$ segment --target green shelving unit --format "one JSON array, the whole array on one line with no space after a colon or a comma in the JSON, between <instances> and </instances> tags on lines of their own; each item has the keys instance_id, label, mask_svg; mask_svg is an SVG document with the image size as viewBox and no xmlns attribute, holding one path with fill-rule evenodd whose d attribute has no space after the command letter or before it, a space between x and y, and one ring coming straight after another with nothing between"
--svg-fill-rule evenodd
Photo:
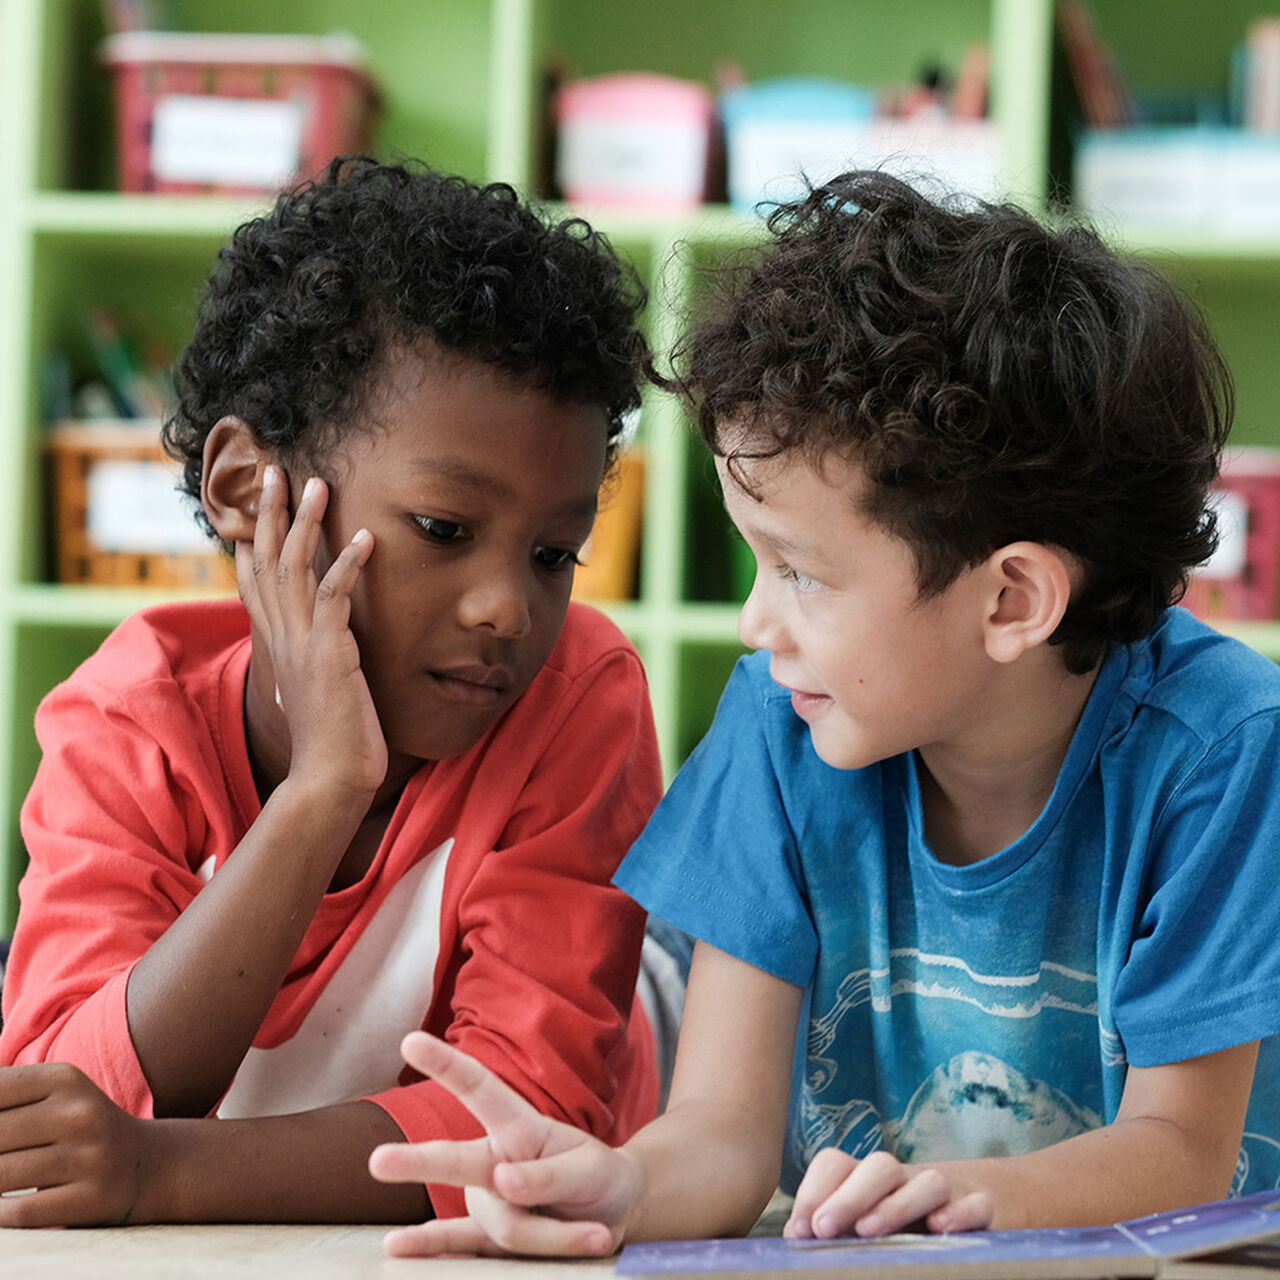
<instances>
[{"instance_id":1,"label":"green shelving unit","mask_svg":"<svg viewBox=\"0 0 1280 1280\"><path fill-rule=\"evenodd\" d=\"M420 157L446 169L539 189L545 70L555 63L580 74L645 69L711 82L721 60L736 61L752 79L799 72L874 83L908 80L929 60L955 64L968 42L986 38L992 49L992 103L1007 190L1024 203L1041 208L1047 196L1053 79L1052 0L919 0L908 6L878 0L794 0L781 11L773 0L649 0L643 5L603 5L597 0L442 0L418 7L399 0L272 0L188 0L174 7L186 30L312 33L346 29L365 45L386 99L379 152ZM195 290L231 229L254 211L253 202L114 194L109 86L94 57L103 35L99 0L0 0L0 32L6 60L0 91L0 443L10 464L0 475L0 878L0 931L12 925L23 858L17 812L38 760L30 719L38 699L126 615L158 598L155 593L59 586L48 581L48 501L41 465L38 371L43 353L65 340L85 303L102 298L154 317L179 342L194 314ZM647 666L665 767L670 776L704 730L729 667L739 652L731 577L708 566L728 561L725 532L698 446L675 400L654 390L646 398L640 431L647 462L640 596L606 608L637 643ZM1280 388L1280 366L1263 352L1276 335L1266 294L1280 278L1280 243L1245 246L1172 242L1132 230L1137 249L1166 258L1204 294L1213 320L1238 338L1227 350L1237 362L1251 438ZM587 212L641 268L651 289L650 336L659 351L669 346L696 285L695 265L759 234L757 224L717 206L682 218ZM1143 57L1158 67L1160 50L1197 42L1176 19L1203 16L1194 0L1145 1L1153 16ZM1103 31L1130 32L1129 0L1095 4ZM1248 642L1280 658L1280 628L1240 628Z\"/></svg>"}]
</instances>

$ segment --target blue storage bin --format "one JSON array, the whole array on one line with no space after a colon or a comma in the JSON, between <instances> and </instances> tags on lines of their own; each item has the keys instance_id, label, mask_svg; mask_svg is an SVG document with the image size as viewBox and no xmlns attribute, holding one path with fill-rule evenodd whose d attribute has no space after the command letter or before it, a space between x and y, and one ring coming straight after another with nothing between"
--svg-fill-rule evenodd
<instances>
[{"instance_id":1,"label":"blue storage bin","mask_svg":"<svg viewBox=\"0 0 1280 1280\"><path fill-rule=\"evenodd\" d=\"M761 202L783 202L803 192L803 174L818 182L853 164L856 151L866 143L878 107L875 92L863 86L815 77L782 77L734 87L721 92L719 106L725 129L729 204L743 212L754 210Z\"/></svg>"}]
</instances>

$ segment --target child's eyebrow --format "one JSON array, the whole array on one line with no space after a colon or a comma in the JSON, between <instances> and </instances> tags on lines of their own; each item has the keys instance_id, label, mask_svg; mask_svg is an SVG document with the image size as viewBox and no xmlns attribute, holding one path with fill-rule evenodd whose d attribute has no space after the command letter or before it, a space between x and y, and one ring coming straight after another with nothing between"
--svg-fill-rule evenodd
<instances>
[{"instance_id":1,"label":"child's eyebrow","mask_svg":"<svg viewBox=\"0 0 1280 1280\"><path fill-rule=\"evenodd\" d=\"M413 470L424 475L443 477L460 486L482 492L487 496L505 503L515 502L515 491L497 477L476 467L468 460L451 457L429 458L423 457L413 460ZM568 501L556 512L557 516L591 522L597 515L598 495L594 491L579 498Z\"/></svg>"},{"instance_id":2,"label":"child's eyebrow","mask_svg":"<svg viewBox=\"0 0 1280 1280\"><path fill-rule=\"evenodd\" d=\"M477 469L467 461L459 458L443 457L439 458L417 458L413 464L413 469L420 473L436 477L442 476L461 486L485 491L503 501L511 501L515 495L510 488L495 476Z\"/></svg>"},{"instance_id":3,"label":"child's eyebrow","mask_svg":"<svg viewBox=\"0 0 1280 1280\"><path fill-rule=\"evenodd\" d=\"M775 550L788 559L795 559L809 563L827 563L827 558L818 547L790 539L783 535L760 530L760 536Z\"/></svg>"},{"instance_id":4,"label":"child's eyebrow","mask_svg":"<svg viewBox=\"0 0 1280 1280\"><path fill-rule=\"evenodd\" d=\"M740 532L768 545L771 549L786 557L792 557L811 562L827 562L827 558L819 547L798 541L777 530L770 529L753 521L739 527Z\"/></svg>"}]
</instances>

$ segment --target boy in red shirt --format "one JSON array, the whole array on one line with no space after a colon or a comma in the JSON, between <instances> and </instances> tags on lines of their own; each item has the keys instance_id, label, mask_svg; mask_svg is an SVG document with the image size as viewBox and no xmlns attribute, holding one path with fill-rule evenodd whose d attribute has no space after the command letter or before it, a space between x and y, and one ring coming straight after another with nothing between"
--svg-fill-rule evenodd
<instances>
[{"instance_id":1,"label":"boy in red shirt","mask_svg":"<svg viewBox=\"0 0 1280 1280\"><path fill-rule=\"evenodd\" d=\"M448 1091L403 1067L397 1045L409 1029L432 1029L483 1062L539 1110L618 1143L654 1112L657 1088L652 1041L644 1015L631 1016L644 916L609 880L660 794L660 773L643 672L631 646L603 616L569 602L573 573L625 415L635 408L647 348L635 325L644 293L610 248L579 220L549 226L508 189L353 159L239 229L210 280L196 333L180 364L181 402L164 435L209 531L234 551L242 601L163 605L129 620L39 709L43 762L22 816L30 862L4 995L0 1080L0 1191L38 1190L0 1200L0 1225L226 1220L406 1220L461 1211L458 1190L384 1187L367 1174L367 1155L383 1139L466 1138L482 1130Z\"/></svg>"}]
</instances>

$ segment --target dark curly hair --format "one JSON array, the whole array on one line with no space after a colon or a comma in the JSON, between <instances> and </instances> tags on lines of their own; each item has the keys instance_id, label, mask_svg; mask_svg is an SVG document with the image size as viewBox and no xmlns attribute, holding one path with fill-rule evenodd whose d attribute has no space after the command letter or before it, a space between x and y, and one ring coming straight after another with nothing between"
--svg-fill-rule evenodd
<instances>
[{"instance_id":1,"label":"dark curly hair","mask_svg":"<svg viewBox=\"0 0 1280 1280\"><path fill-rule=\"evenodd\" d=\"M814 463L831 451L860 465L870 481L864 514L912 547L921 595L935 595L1002 545L1025 539L1057 547L1080 560L1085 575L1053 637L1071 672L1088 672L1114 644L1137 640L1184 590L1189 569L1212 554L1217 530L1205 502L1232 419L1231 375L1199 315L1158 271L1115 254L1087 227L1048 228L1011 204L933 201L885 172L861 171L842 175L771 212L768 242L729 272L714 301L676 350L674 386L688 396L708 445L723 453L722 429L731 427L730 461L797 451Z\"/></svg>"},{"instance_id":2,"label":"dark curly hair","mask_svg":"<svg viewBox=\"0 0 1280 1280\"><path fill-rule=\"evenodd\" d=\"M388 165L358 156L337 158L320 178L281 195L271 212L239 226L206 284L193 337L177 363L178 406L162 430L166 450L183 465L182 487L199 501L205 439L220 417L234 414L249 424L260 444L282 457L317 461L351 429L382 360L395 348L427 340L443 349L477 360L568 403L601 406L612 460L623 418L638 405L649 349L637 325L647 296L634 270L581 218L549 222L505 183L482 186L414 164Z\"/></svg>"}]
</instances>

